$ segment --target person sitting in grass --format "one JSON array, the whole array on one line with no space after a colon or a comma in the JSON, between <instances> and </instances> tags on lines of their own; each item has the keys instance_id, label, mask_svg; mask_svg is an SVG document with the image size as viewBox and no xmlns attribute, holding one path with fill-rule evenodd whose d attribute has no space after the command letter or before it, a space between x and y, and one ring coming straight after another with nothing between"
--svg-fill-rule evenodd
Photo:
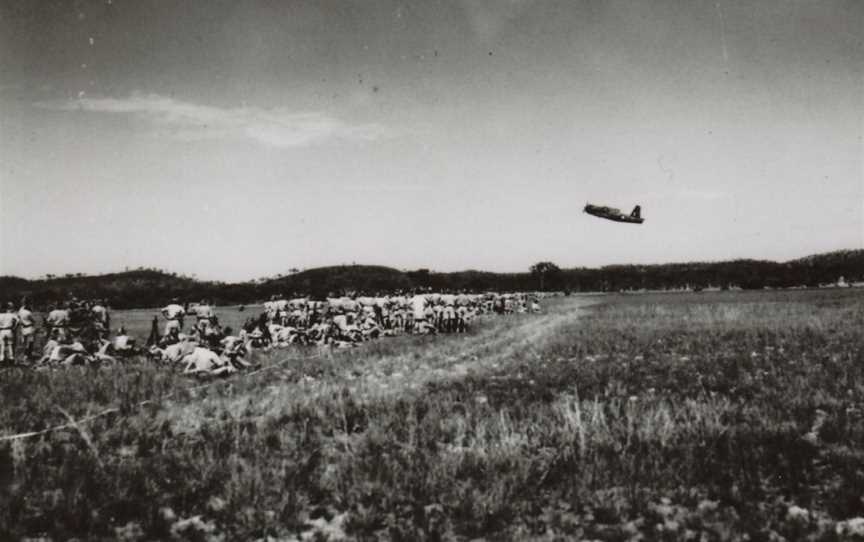
<instances>
[{"instance_id":1,"label":"person sitting in grass","mask_svg":"<svg viewBox=\"0 0 864 542\"><path fill-rule=\"evenodd\" d=\"M158 347L154 345L149 351L150 355L158 361L171 363L173 364L181 362L186 355L190 354L198 347L198 343L194 337L180 333L178 336L178 342L168 345L163 348Z\"/></svg>"},{"instance_id":2,"label":"person sitting in grass","mask_svg":"<svg viewBox=\"0 0 864 542\"><path fill-rule=\"evenodd\" d=\"M383 329L379 325L378 321L374 315L367 315L361 319L360 328L364 341L365 340L377 339L383 333Z\"/></svg>"},{"instance_id":3,"label":"person sitting in grass","mask_svg":"<svg viewBox=\"0 0 864 542\"><path fill-rule=\"evenodd\" d=\"M81 337L76 335L68 339L54 350L51 361L56 362L64 366L77 365L81 365L89 363L92 359L89 353L82 343Z\"/></svg>"},{"instance_id":4,"label":"person sitting in grass","mask_svg":"<svg viewBox=\"0 0 864 542\"><path fill-rule=\"evenodd\" d=\"M249 351L249 345L239 337L233 335L230 326L225 328L226 335L221 339L220 344L222 348L222 358L226 358L235 368L241 370L253 366L243 358Z\"/></svg>"},{"instance_id":5,"label":"person sitting in grass","mask_svg":"<svg viewBox=\"0 0 864 542\"><path fill-rule=\"evenodd\" d=\"M360 340L362 336L358 327L353 324L353 314L341 309L340 309L332 319L335 328L338 333L338 340L348 342L356 342Z\"/></svg>"},{"instance_id":6,"label":"person sitting in grass","mask_svg":"<svg viewBox=\"0 0 864 542\"><path fill-rule=\"evenodd\" d=\"M215 350L219 348L219 342L224 335L222 327L219 323L218 318L213 317L210 323L210 325L199 334L199 338L202 343L208 347Z\"/></svg>"},{"instance_id":7,"label":"person sitting in grass","mask_svg":"<svg viewBox=\"0 0 864 542\"><path fill-rule=\"evenodd\" d=\"M51 358L55 348L61 345L61 335L57 330L52 330L49 334L46 342L42 348L42 356L36 361L37 365L42 365L47 363Z\"/></svg>"},{"instance_id":8,"label":"person sitting in grass","mask_svg":"<svg viewBox=\"0 0 864 542\"><path fill-rule=\"evenodd\" d=\"M98 347L92 357L92 361L100 363L109 363L113 364L117 362L117 359L108 353L113 350L113 343L107 339L99 338L98 341Z\"/></svg>"},{"instance_id":9,"label":"person sitting in grass","mask_svg":"<svg viewBox=\"0 0 864 542\"><path fill-rule=\"evenodd\" d=\"M414 332L415 334L426 335L432 335L437 334L438 331L433 322L427 319L425 319L415 323Z\"/></svg>"},{"instance_id":10,"label":"person sitting in grass","mask_svg":"<svg viewBox=\"0 0 864 542\"><path fill-rule=\"evenodd\" d=\"M136 344L136 339L128 334L124 326L121 326L118 331L113 341L112 346L113 351L119 355L129 355L133 354L137 351Z\"/></svg>"},{"instance_id":11,"label":"person sitting in grass","mask_svg":"<svg viewBox=\"0 0 864 542\"><path fill-rule=\"evenodd\" d=\"M159 348L165 348L173 344L180 342L181 338L180 328L174 327L168 331L168 333L161 338L158 344Z\"/></svg>"},{"instance_id":12,"label":"person sitting in grass","mask_svg":"<svg viewBox=\"0 0 864 542\"><path fill-rule=\"evenodd\" d=\"M309 341L320 346L328 343L333 334L332 330L335 326L328 322L322 321L311 326L307 335Z\"/></svg>"},{"instance_id":13,"label":"person sitting in grass","mask_svg":"<svg viewBox=\"0 0 864 542\"><path fill-rule=\"evenodd\" d=\"M209 349L201 347L196 347L190 354L186 355L183 359L184 366L183 373L187 375L214 375L219 376L229 374L237 371L233 364L228 360L221 357L215 352Z\"/></svg>"}]
</instances>

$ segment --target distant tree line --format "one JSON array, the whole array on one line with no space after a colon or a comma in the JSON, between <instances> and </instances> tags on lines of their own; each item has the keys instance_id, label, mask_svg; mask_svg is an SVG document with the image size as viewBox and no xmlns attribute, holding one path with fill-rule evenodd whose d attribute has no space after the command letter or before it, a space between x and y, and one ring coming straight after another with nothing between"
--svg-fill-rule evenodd
<instances>
[{"instance_id":1,"label":"distant tree line","mask_svg":"<svg viewBox=\"0 0 864 542\"><path fill-rule=\"evenodd\" d=\"M370 293L402 291L417 287L441 290L490 291L536 290L585 291L658 290L720 288L762 289L766 288L813 287L837 282L841 276L848 282L864 281L864 250L846 250L811 256L783 263L758 260L739 260L705 263L697 262L650 265L614 265L597 268L560 268L552 262L539 262L523 273L497 273L474 270L444 273L421 269L405 272L382 266L345 265L296 271L270 279L238 283L208 282L155 269L143 268L119 273L91 276L77 274L32 280L15 277L0 277L0 299L16 301L26 296L32 305L39 307L74 296L82 299L105 298L113 308L159 307L176 297L184 301L196 301L206 298L218 304L248 304L268 299L273 295L311 295L317 297L356 292Z\"/></svg>"},{"instance_id":2,"label":"distant tree line","mask_svg":"<svg viewBox=\"0 0 864 542\"><path fill-rule=\"evenodd\" d=\"M407 273L415 284L437 288L480 290L488 289L505 290L529 290L610 291L699 289L714 288L724 289L735 288L747 289L811 287L835 283L842 277L847 282L864 281L864 250L849 250L817 255L782 263L769 261L744 259L719 262L699 262L647 265L612 265L599 268L580 268L562 269L551 262L539 262L530 268L530 272L509 274L469 271L454 273L432 273L422 270Z\"/></svg>"}]
</instances>

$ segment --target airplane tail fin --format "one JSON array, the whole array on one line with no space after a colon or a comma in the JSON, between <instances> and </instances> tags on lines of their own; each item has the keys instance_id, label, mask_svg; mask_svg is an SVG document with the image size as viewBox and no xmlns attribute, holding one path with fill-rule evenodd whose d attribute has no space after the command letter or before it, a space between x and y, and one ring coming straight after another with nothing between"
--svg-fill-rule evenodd
<instances>
[{"instance_id":1,"label":"airplane tail fin","mask_svg":"<svg viewBox=\"0 0 864 542\"><path fill-rule=\"evenodd\" d=\"M637 205L636 205L630 215L633 218L641 218L641 206Z\"/></svg>"}]
</instances>

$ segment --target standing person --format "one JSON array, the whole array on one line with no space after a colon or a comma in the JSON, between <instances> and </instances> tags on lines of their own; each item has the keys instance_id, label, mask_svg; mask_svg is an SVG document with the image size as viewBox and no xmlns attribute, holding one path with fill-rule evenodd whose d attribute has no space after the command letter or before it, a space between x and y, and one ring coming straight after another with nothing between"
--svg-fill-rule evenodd
<instances>
[{"instance_id":1,"label":"standing person","mask_svg":"<svg viewBox=\"0 0 864 542\"><path fill-rule=\"evenodd\" d=\"M441 313L441 318L443 331L448 332L452 332L456 331L456 296L452 294L448 293L441 296L441 303L443 306Z\"/></svg>"},{"instance_id":2,"label":"standing person","mask_svg":"<svg viewBox=\"0 0 864 542\"><path fill-rule=\"evenodd\" d=\"M434 305L430 304L426 306L425 313L425 322L418 324L422 333L428 324L428 326L437 330L440 329L440 321L441 307L438 303Z\"/></svg>"},{"instance_id":3,"label":"standing person","mask_svg":"<svg viewBox=\"0 0 864 542\"><path fill-rule=\"evenodd\" d=\"M202 336L206 334L210 327L215 316L213 309L207 299L202 299L201 303L193 308L197 319L196 326Z\"/></svg>"},{"instance_id":4,"label":"standing person","mask_svg":"<svg viewBox=\"0 0 864 542\"><path fill-rule=\"evenodd\" d=\"M33 360L33 349L35 341L35 318L33 312L29 310L27 300L23 300L18 313L21 341L25 356L28 361Z\"/></svg>"},{"instance_id":5,"label":"standing person","mask_svg":"<svg viewBox=\"0 0 864 542\"><path fill-rule=\"evenodd\" d=\"M0 315L0 363L7 362L14 363L14 353L15 331L19 321L18 317L14 309L14 304L10 302L6 304L5 309Z\"/></svg>"},{"instance_id":6,"label":"standing person","mask_svg":"<svg viewBox=\"0 0 864 542\"><path fill-rule=\"evenodd\" d=\"M426 315L426 310L429 304L427 299L418 289L410 300L412 320L412 326L421 326L423 321L425 323Z\"/></svg>"},{"instance_id":7,"label":"standing person","mask_svg":"<svg viewBox=\"0 0 864 542\"><path fill-rule=\"evenodd\" d=\"M100 300L95 300L93 304L90 308L95 328L99 333L100 337L107 335L110 329L110 318L106 300L102 299Z\"/></svg>"},{"instance_id":8,"label":"standing person","mask_svg":"<svg viewBox=\"0 0 864 542\"><path fill-rule=\"evenodd\" d=\"M68 317L68 326L72 331L75 335L90 322L90 313L85 301L81 300L80 301L73 295L66 306Z\"/></svg>"},{"instance_id":9,"label":"standing person","mask_svg":"<svg viewBox=\"0 0 864 542\"><path fill-rule=\"evenodd\" d=\"M49 305L49 313L45 321L48 328L48 335L58 334L61 337L65 337L67 333L67 328L69 324L69 311L59 306Z\"/></svg>"},{"instance_id":10,"label":"standing person","mask_svg":"<svg viewBox=\"0 0 864 542\"><path fill-rule=\"evenodd\" d=\"M164 332L164 336L169 335L174 328L178 333L182 331L183 325L183 317L187 314L183 306L179 305L179 301L177 298L173 298L167 306L161 309L161 313L166 320Z\"/></svg>"}]
</instances>

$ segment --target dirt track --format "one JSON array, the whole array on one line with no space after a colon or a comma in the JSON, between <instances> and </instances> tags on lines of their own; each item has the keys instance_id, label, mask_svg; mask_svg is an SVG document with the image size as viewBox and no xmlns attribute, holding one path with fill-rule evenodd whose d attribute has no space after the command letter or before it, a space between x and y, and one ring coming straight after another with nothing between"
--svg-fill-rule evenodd
<instances>
[{"instance_id":1,"label":"dirt track","mask_svg":"<svg viewBox=\"0 0 864 542\"><path fill-rule=\"evenodd\" d=\"M196 430L215 402L224 405L232 412L254 411L263 417L281 412L289 403L309 403L320 397L332 396L349 391L358 400L371 400L417 391L432 382L463 378L471 374L481 374L485 371L500 369L505 360L515 357L522 359L542 350L542 345L578 320L586 307L597 302L596 297L575 296L550 302L541 315L488 316L480 325L477 333L466 335L442 335L431 337L404 337L380 340L386 344L367 343L349 351L336 351L329 349L292 349L274 350L260 355L265 370L246 379L241 374L222 384L215 384L214 388L231 389L229 394L204 392L196 394L194 400L166 404L164 415L186 431ZM267 370L271 365L281 365Z\"/></svg>"}]
</instances>

